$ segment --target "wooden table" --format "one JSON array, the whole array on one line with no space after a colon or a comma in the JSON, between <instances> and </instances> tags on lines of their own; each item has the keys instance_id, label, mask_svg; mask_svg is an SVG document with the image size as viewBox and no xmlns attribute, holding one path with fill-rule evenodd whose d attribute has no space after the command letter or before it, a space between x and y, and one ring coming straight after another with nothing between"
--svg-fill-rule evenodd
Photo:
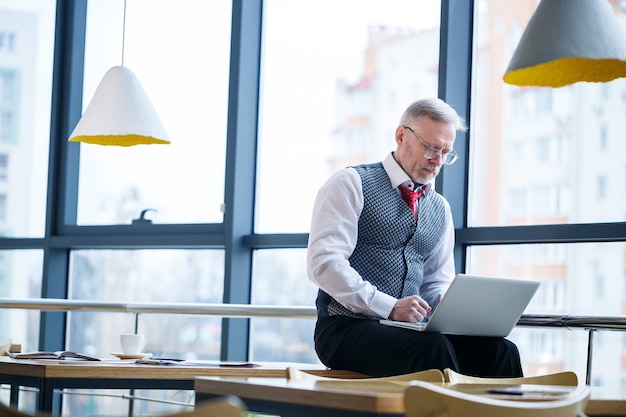
<instances>
[{"instance_id":1,"label":"wooden table","mask_svg":"<svg viewBox=\"0 0 626 417\"><path fill-rule=\"evenodd\" d=\"M58 412L60 403L55 403L54 390L69 388L107 389L161 389L194 390L194 379L198 376L229 377L263 377L286 378L288 367L295 367L312 374L350 379L363 376L350 371L329 370L321 365L311 364L272 362L257 362L254 367L232 366L222 366L217 362L200 365L149 365L135 364L133 360L82 361L64 360L18 360L0 356L0 384L11 384L11 403L17 406L19 386L35 387L39 390L37 411Z\"/></svg>"},{"instance_id":2,"label":"wooden table","mask_svg":"<svg viewBox=\"0 0 626 417\"><path fill-rule=\"evenodd\" d=\"M341 383L334 385L325 381L316 381L312 379L298 380L290 380L286 378L267 378L197 377L195 383L196 403L218 396L233 395L240 397L251 412L276 415L284 417L293 416L309 417L360 416L399 416L405 414L403 401L405 386L401 384L385 383L349 384Z\"/></svg>"},{"instance_id":3,"label":"wooden table","mask_svg":"<svg viewBox=\"0 0 626 417\"><path fill-rule=\"evenodd\" d=\"M308 379L300 380L290 380L286 378L270 378L198 377L195 383L196 403L219 396L232 395L240 397L251 412L279 415L283 417L295 416L304 417L316 417L320 416L331 417L395 417L404 416L404 393L407 383L393 382L365 382L356 380L352 381L333 381ZM594 398L592 389L592 397L587 406L586 411L590 416L626 416L626 398L609 400Z\"/></svg>"}]
</instances>

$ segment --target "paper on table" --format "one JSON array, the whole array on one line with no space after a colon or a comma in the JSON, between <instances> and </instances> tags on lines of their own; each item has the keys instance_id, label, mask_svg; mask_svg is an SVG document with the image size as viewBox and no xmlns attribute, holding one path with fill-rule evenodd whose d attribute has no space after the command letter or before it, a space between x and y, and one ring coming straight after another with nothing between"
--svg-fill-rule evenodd
<instances>
[{"instance_id":1,"label":"paper on table","mask_svg":"<svg viewBox=\"0 0 626 417\"><path fill-rule=\"evenodd\" d=\"M198 361L188 361L179 359L163 358L142 358L134 362L138 364L157 365L166 365L187 366L210 367L237 367L250 368L260 366L256 364L247 362L238 362Z\"/></svg>"},{"instance_id":2,"label":"paper on table","mask_svg":"<svg viewBox=\"0 0 626 417\"><path fill-rule=\"evenodd\" d=\"M569 387L541 385L537 384L521 384L511 386L493 387L487 388L485 392L492 394L497 394L516 395L520 396L532 394L538 394L546 396L548 395L555 396L561 396L570 394L573 389Z\"/></svg>"},{"instance_id":3,"label":"paper on table","mask_svg":"<svg viewBox=\"0 0 626 417\"><path fill-rule=\"evenodd\" d=\"M22 353L12 352L8 355L12 358L17 359L51 359L62 360L66 359L77 360L100 361L102 360L96 357L80 353L69 351L62 351L50 352L39 351L35 352L26 352Z\"/></svg>"}]
</instances>

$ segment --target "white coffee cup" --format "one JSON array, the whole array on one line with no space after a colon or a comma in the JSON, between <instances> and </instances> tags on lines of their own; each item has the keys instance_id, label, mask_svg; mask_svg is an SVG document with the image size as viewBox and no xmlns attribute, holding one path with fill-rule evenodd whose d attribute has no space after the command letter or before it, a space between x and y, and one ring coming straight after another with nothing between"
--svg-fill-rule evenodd
<instances>
[{"instance_id":1,"label":"white coffee cup","mask_svg":"<svg viewBox=\"0 0 626 417\"><path fill-rule=\"evenodd\" d=\"M136 354L140 353L145 346L147 340L143 334L120 334L120 341L123 354Z\"/></svg>"}]
</instances>

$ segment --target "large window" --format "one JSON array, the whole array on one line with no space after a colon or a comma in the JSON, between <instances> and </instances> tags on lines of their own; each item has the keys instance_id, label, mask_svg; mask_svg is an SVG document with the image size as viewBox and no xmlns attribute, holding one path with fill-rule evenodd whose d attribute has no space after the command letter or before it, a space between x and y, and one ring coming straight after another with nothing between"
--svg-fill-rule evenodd
<instances>
[{"instance_id":1,"label":"large window","mask_svg":"<svg viewBox=\"0 0 626 417\"><path fill-rule=\"evenodd\" d=\"M496 0L479 0L475 22L471 134L468 204L468 227L497 232L497 227L510 227L508 241L522 240L522 232L511 226L530 226L535 244L470 246L467 252L466 271L476 273L541 280L542 284L527 312L536 314L623 315L626 303L620 271L624 270L626 251L623 233L621 241L574 243L558 238L559 232L552 226L565 225L597 224L626 221L625 200L626 178L621 174L626 166L623 132L626 127L626 80L620 79L607 83L578 83L557 89L510 86L502 82L502 77L524 28L538 4L538 0L528 0L506 3ZM542 369L573 369L584 374L584 336L560 331L545 333L516 331L527 372ZM621 339L601 333L593 357L593 385L617 386L624 375ZM626 29L626 9L616 6L614 10ZM621 376L616 375L615 369L621 369Z\"/></svg>"},{"instance_id":2,"label":"large window","mask_svg":"<svg viewBox=\"0 0 626 417\"><path fill-rule=\"evenodd\" d=\"M0 221L0 236L23 238L43 237L44 233L46 197L46 182L50 133L50 108L52 85L55 9L55 0L17 2L9 0L0 0L0 151L6 162L1 168L0 190L8 196L3 207L5 215Z\"/></svg>"},{"instance_id":3,"label":"large window","mask_svg":"<svg viewBox=\"0 0 626 417\"><path fill-rule=\"evenodd\" d=\"M406 106L418 98L437 96L440 1L422 0L359 1L341 0L266 0L265 4L262 52L261 95L256 233L308 232L311 211L317 190L332 173L350 164L381 161L395 146L393 133Z\"/></svg>"},{"instance_id":4,"label":"large window","mask_svg":"<svg viewBox=\"0 0 626 417\"><path fill-rule=\"evenodd\" d=\"M223 295L223 252L218 250L80 250L72 252L70 277L71 287L69 299L108 301L123 303L148 302L220 303ZM172 357L214 359L219 358L221 323L219 318L189 316L185 315L140 315L136 330L134 314L72 313L69 346L73 349L81 349L95 355L108 356L114 352L119 352L119 334L138 331L145 334L148 340L145 350L159 357Z\"/></svg>"},{"instance_id":5,"label":"large window","mask_svg":"<svg viewBox=\"0 0 626 417\"><path fill-rule=\"evenodd\" d=\"M316 191L333 172L351 164L380 161L395 148L394 131L406 106L418 98L437 95L440 5L438 1L420 0L358 1L358 8L351 0L266 0L264 11L261 81L256 231L260 233L307 233ZM281 249L255 252L252 299L255 304L290 305L313 305L318 290L307 280L304 249ZM317 361L312 342L314 322L298 320L284 321L277 326L273 320L252 320L252 351L255 357L264 360Z\"/></svg>"},{"instance_id":6,"label":"large window","mask_svg":"<svg viewBox=\"0 0 626 417\"><path fill-rule=\"evenodd\" d=\"M129 224L145 209L154 209L146 217L157 223L196 223L221 222L224 197L224 182L228 91L231 5L229 0L133 0L127 1L124 21L124 0L89 0L88 5L83 108L88 105L99 82L109 68L122 64L135 73L158 113L171 141L171 145L124 148L82 145L78 199L78 224Z\"/></svg>"},{"instance_id":7,"label":"large window","mask_svg":"<svg viewBox=\"0 0 626 417\"><path fill-rule=\"evenodd\" d=\"M69 298L75 300L91 300L124 303L221 303L223 290L224 265L223 250L135 250L131 251L91 250L72 251L70 279L72 284ZM220 356L222 327L220 317L183 314L138 314L77 311L69 314L68 348L112 360L114 354L121 352L119 334L136 332L146 335L148 341L143 351L157 357L180 358L190 360L218 360ZM123 415L128 412L127 390L80 390L78 395L70 395L64 403L66 415ZM167 402L182 403L192 403L192 396L178 391L138 391L133 395ZM148 413L159 414L167 411L169 407L158 403L140 401L135 411L141 415ZM91 395L102 400L89 400Z\"/></svg>"},{"instance_id":8,"label":"large window","mask_svg":"<svg viewBox=\"0 0 626 417\"><path fill-rule=\"evenodd\" d=\"M25 299L39 297L41 292L42 260L43 250L0 250L0 298ZM39 316L37 311L21 310L0 310L0 341L5 341L10 339L14 342L30 347L36 347L38 342Z\"/></svg>"},{"instance_id":9,"label":"large window","mask_svg":"<svg viewBox=\"0 0 626 417\"><path fill-rule=\"evenodd\" d=\"M618 174L626 167L623 133L626 128L626 80L620 79L607 83L579 83L559 88L531 87L525 88L504 84L502 77L519 39L538 2L534 0L517 1L513 4L490 0L479 0L476 21L474 87L472 95L470 196L468 226L497 226L613 222L626 221L623 192L607 192L607 190L625 190L625 176ZM615 13L626 23L626 10L617 8ZM523 190L525 197L523 201L518 198Z\"/></svg>"},{"instance_id":10,"label":"large window","mask_svg":"<svg viewBox=\"0 0 626 417\"><path fill-rule=\"evenodd\" d=\"M252 303L260 305L274 305L313 306L318 289L306 278L305 249L275 249L273 250L259 250L255 252L254 272L252 294ZM273 360L312 363L318 362L312 341L315 321L306 319L288 319L280 320L259 318L252 320L252 335L251 354L257 360L269 361Z\"/></svg>"},{"instance_id":11,"label":"large window","mask_svg":"<svg viewBox=\"0 0 626 417\"><path fill-rule=\"evenodd\" d=\"M31 239L35 241L45 235L46 192L50 127L50 119L55 21L55 0L49 0L16 2L9 0L0 0L0 239L3 243L0 252L0 297L21 299L40 296L41 290L44 251L41 246L27 248L15 242ZM37 311L19 310L0 310L0 341L12 340L27 346L36 346L39 338L39 315Z\"/></svg>"}]
</instances>

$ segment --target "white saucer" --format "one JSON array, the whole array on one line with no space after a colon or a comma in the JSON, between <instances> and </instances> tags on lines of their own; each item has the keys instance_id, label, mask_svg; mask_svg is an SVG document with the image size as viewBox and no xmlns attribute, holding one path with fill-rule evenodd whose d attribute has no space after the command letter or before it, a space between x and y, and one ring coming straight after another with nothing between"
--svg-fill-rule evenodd
<instances>
[{"instance_id":1,"label":"white saucer","mask_svg":"<svg viewBox=\"0 0 626 417\"><path fill-rule=\"evenodd\" d=\"M116 353L112 353L110 354L117 357L120 359L141 359L152 356L152 353L138 353L134 354Z\"/></svg>"}]
</instances>

